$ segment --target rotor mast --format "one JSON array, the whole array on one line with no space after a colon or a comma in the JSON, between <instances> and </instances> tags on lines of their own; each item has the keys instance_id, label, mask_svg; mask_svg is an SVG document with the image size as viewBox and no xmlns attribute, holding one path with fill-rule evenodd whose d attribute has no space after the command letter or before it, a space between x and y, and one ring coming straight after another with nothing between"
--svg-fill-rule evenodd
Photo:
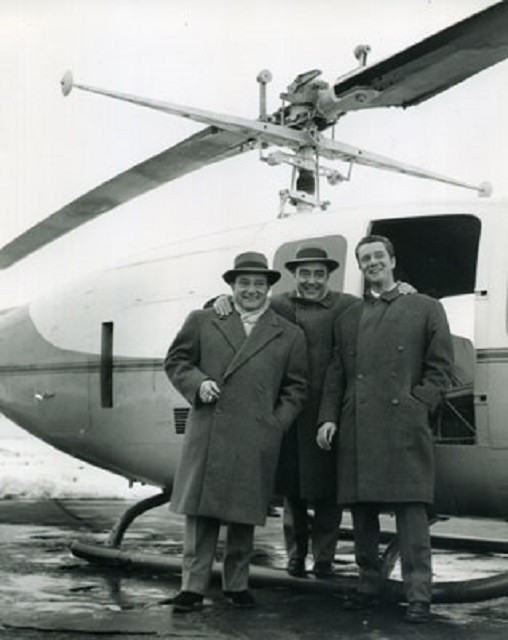
<instances>
[{"instance_id":1,"label":"rotor mast","mask_svg":"<svg viewBox=\"0 0 508 640\"><path fill-rule=\"evenodd\" d=\"M324 177L332 187L350 180L354 163L436 181L476 191L480 197L489 197L493 191L489 182L475 185L359 149L324 137L319 131L330 125L334 126L337 120L348 111L366 108L380 93L372 89L355 89L338 98L328 84L316 78L322 73L316 69L299 75L281 96L281 108L271 116L267 118L266 85L273 78L269 70L262 70L258 76L260 87L260 111L259 120L271 122L305 132L309 139L308 144L301 144L292 154L279 150L263 155L264 145L260 145L260 159L270 166L276 166L285 163L292 167L291 186L279 192L280 200L279 217L286 217L294 213L303 213L319 209L326 210L331 203L320 199L320 180ZM364 68L371 48L368 44L357 45L353 52L360 65L338 80L343 81ZM348 170L345 174L321 164L320 160L322 156L331 160L338 159L348 163ZM290 204L295 210L288 210Z\"/></svg>"}]
</instances>

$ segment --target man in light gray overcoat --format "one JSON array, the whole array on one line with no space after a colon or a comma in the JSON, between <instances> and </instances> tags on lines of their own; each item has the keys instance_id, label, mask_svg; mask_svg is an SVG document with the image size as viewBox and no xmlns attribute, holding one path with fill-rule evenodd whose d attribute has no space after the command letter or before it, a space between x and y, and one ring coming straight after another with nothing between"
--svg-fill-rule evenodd
<instances>
[{"instance_id":1,"label":"man in light gray overcoat","mask_svg":"<svg viewBox=\"0 0 508 640\"><path fill-rule=\"evenodd\" d=\"M353 305L336 321L334 357L326 376L319 418L318 445L327 450L337 432L338 470L338 501L351 507L355 533L355 551L360 573L358 594L350 600L350 608L363 608L377 604L381 585L381 565L379 557L379 511L394 510L400 542L402 572L408 604L406 621L423 622L429 618L431 595L431 556L428 511L434 496L434 463L432 434L429 421L449 383L453 357L450 332L444 310L440 302L424 295L401 296L394 281L395 256L390 241L382 236L366 236L357 246L356 255L367 286L364 300Z\"/></svg>"},{"instance_id":2,"label":"man in light gray overcoat","mask_svg":"<svg viewBox=\"0 0 508 640\"><path fill-rule=\"evenodd\" d=\"M165 369L171 382L192 405L183 447L175 479L172 500L172 510L186 515L181 591L174 600L175 611L191 611L200 607L209 581L221 522L228 524L223 571L223 588L228 601L239 607L255 606L248 588L248 567L253 545L254 525L264 525L273 491L276 466L283 434L295 420L305 401L307 363L305 338L301 329L278 315L268 307L268 293L271 285L279 279L281 273L269 269L264 255L249 251L236 257L233 269L222 276L232 289L234 312L226 317L218 317L213 309L198 310L191 313L169 349L165 363Z\"/></svg>"}]
</instances>

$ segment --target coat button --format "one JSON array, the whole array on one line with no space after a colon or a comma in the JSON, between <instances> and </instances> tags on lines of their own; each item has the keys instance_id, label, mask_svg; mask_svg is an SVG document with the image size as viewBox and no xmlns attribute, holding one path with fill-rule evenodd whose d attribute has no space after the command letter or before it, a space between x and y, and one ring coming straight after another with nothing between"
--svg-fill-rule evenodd
<instances>
[{"instance_id":1,"label":"coat button","mask_svg":"<svg viewBox=\"0 0 508 640\"><path fill-rule=\"evenodd\" d=\"M400 402L399 399L395 398L393 400L392 398L391 404L395 406L399 405Z\"/></svg>"},{"instance_id":2,"label":"coat button","mask_svg":"<svg viewBox=\"0 0 508 640\"><path fill-rule=\"evenodd\" d=\"M363 380L364 378L364 374L360 373L357 376L357 377L359 380Z\"/></svg>"},{"instance_id":3,"label":"coat button","mask_svg":"<svg viewBox=\"0 0 508 640\"><path fill-rule=\"evenodd\" d=\"M397 348L398 351L400 352L404 351L404 346L402 345L398 345Z\"/></svg>"}]
</instances>

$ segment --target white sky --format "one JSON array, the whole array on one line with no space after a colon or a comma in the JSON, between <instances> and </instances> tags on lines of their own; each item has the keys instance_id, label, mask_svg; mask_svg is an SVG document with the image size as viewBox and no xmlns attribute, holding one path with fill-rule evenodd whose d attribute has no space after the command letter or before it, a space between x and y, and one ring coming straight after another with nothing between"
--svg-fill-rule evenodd
<instances>
[{"instance_id":1,"label":"white sky","mask_svg":"<svg viewBox=\"0 0 508 640\"><path fill-rule=\"evenodd\" d=\"M357 66L352 52L357 43L371 44L370 63L390 55L494 3L487 0L146 0L1 0L0 7L0 191L1 213L0 244L5 244L27 228L106 179L172 145L203 127L174 117L78 91L63 99L58 83L65 69L71 68L78 82L247 117L257 117L258 101L256 75L263 67L273 71L274 81L268 86L270 111L278 107L278 95L301 72L318 67L329 82ZM144 248L198 232L271 218L277 214L279 189L288 187L290 168L269 168L258 161L255 152L190 175L139 198L76 231L1 275L3 305L22 302L62 281L115 262ZM508 197L508 182L504 176L508 162L508 62L504 62L415 108L370 111L346 116L337 129L337 139L474 183L487 179L494 183L496 197ZM355 168L353 182L324 191L333 206L395 200L450 200L476 198L475 193L368 169Z\"/></svg>"}]
</instances>

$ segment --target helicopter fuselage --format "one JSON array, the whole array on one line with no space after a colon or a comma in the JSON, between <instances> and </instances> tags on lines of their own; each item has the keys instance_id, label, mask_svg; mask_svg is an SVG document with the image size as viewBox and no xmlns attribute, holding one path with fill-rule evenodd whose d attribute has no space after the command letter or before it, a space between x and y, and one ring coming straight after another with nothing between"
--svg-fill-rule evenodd
<instances>
[{"instance_id":1,"label":"helicopter fuselage","mask_svg":"<svg viewBox=\"0 0 508 640\"><path fill-rule=\"evenodd\" d=\"M163 361L166 350L188 312L227 289L219 276L230 267L234 255L245 250L263 251L278 269L304 239L318 239L342 263L330 285L360 296L364 285L353 254L356 242L370 231L387 235L395 241L401 278L415 285L419 291L442 299L455 339L457 374L450 394L434 425L436 464L436 510L442 514L508 517L508 395L508 333L507 329L508 259L505 249L508 232L508 205L483 203L422 207L413 205L329 213L304 214L175 243L139 256L136 260L64 287L27 305L0 314L0 409L6 416L31 433L67 453L132 480L170 489L181 446L189 407L164 376ZM277 287L277 292L291 288L291 275L286 272Z\"/></svg>"}]
</instances>

